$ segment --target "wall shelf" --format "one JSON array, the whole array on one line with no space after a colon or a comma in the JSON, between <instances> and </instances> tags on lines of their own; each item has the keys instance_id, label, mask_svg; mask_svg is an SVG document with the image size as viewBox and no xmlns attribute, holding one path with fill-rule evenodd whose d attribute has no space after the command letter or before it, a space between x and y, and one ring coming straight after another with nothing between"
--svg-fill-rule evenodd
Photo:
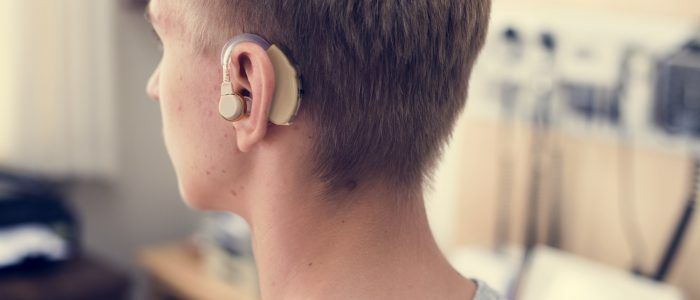
<instances>
[{"instance_id":1,"label":"wall shelf","mask_svg":"<svg viewBox=\"0 0 700 300\"><path fill-rule=\"evenodd\" d=\"M531 0L527 1L517 0L497 0L493 2L496 9L507 8L571 8L597 10L612 12L617 12L647 14L676 17L690 18L700 20L700 3L696 0L668 0L664 1L654 0L619 0L615 1L603 0Z\"/></svg>"}]
</instances>

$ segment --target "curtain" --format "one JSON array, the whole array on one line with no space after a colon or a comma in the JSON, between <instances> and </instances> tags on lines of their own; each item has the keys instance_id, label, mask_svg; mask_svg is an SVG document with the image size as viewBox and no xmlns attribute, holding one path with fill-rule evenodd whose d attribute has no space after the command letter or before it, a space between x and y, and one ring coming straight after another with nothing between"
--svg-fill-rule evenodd
<instances>
[{"instance_id":1,"label":"curtain","mask_svg":"<svg viewBox=\"0 0 700 300\"><path fill-rule=\"evenodd\" d=\"M0 0L0 40L0 70L0 165L23 170L36 171L49 175L68 177L108 177L116 173L116 146L114 91L114 24L115 1L105 0Z\"/></svg>"}]
</instances>

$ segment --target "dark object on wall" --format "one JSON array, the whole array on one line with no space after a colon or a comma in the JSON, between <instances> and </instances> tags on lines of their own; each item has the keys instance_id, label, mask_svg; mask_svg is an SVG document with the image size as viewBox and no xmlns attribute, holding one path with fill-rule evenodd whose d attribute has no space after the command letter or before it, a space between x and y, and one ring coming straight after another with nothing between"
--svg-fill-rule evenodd
<instances>
[{"instance_id":1,"label":"dark object on wall","mask_svg":"<svg viewBox=\"0 0 700 300\"><path fill-rule=\"evenodd\" d=\"M29 176L23 176L12 173L0 171L0 244L4 244L4 255L0 257L0 273L32 271L52 266L57 262L65 261L79 255L80 249L80 232L77 220L66 204L56 184Z\"/></svg>"},{"instance_id":2,"label":"dark object on wall","mask_svg":"<svg viewBox=\"0 0 700 300\"><path fill-rule=\"evenodd\" d=\"M500 97L501 117L504 124L500 130L499 146L500 150L498 183L497 187L498 201L498 205L495 228L495 251L504 251L510 241L509 234L509 230L511 226L511 214L513 171L512 143L513 141L513 121L516 105L520 96L520 85L513 77L503 76L503 80L500 81ZM509 68L522 62L523 47L521 38L519 32L513 27L508 26L502 35L502 41L504 48L508 50L500 61L503 65L504 70Z\"/></svg>"},{"instance_id":3,"label":"dark object on wall","mask_svg":"<svg viewBox=\"0 0 700 300\"><path fill-rule=\"evenodd\" d=\"M550 171L559 172L559 146L556 141L548 143L547 136L554 126L553 111L554 92L559 89L559 82L552 76L557 56L556 39L550 32L542 32L540 39L541 50L545 55L539 63L541 71L540 78L544 79L537 87L536 102L532 121L533 127L531 144L529 185L525 232L525 261L529 257L531 252L540 240L538 236L538 224L540 219L539 212L543 199L542 179L546 172L543 169L545 155L555 158ZM556 247L559 242L557 225L561 198L555 189L551 205L550 225L555 227L550 233L548 240L550 246ZM556 187L559 183L554 181L552 186Z\"/></svg>"},{"instance_id":4,"label":"dark object on wall","mask_svg":"<svg viewBox=\"0 0 700 300\"><path fill-rule=\"evenodd\" d=\"M696 138L700 138L700 36L685 45L682 49L661 61L659 68L654 120L656 124L670 134L678 134L689 135Z\"/></svg>"},{"instance_id":5,"label":"dark object on wall","mask_svg":"<svg viewBox=\"0 0 700 300\"><path fill-rule=\"evenodd\" d=\"M659 68L657 92L657 97L655 105L655 121L657 125L672 134L686 135L689 139L700 138L700 32L697 36L678 51L662 61ZM652 278L659 281L665 280L682 245L693 217L700 187L700 158L696 155L693 162L693 172L691 178L690 190L686 200L686 204L657 269Z\"/></svg>"}]
</instances>

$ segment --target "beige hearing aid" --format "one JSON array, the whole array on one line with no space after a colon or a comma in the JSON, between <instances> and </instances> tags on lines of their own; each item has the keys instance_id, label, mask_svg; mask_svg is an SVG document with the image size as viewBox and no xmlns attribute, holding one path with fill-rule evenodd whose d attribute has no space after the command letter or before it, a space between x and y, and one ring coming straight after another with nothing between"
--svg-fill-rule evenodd
<instances>
[{"instance_id":1,"label":"beige hearing aid","mask_svg":"<svg viewBox=\"0 0 700 300\"><path fill-rule=\"evenodd\" d=\"M224 46L221 56L221 62L223 69L223 82L221 86L221 96L219 104L219 114L228 121L235 122L244 118L250 113L251 99L235 93L230 78L230 61L233 50L239 43L252 42L265 49L269 56L275 71L275 90L269 114L269 122L278 125L289 125L293 122L299 108L303 92L301 84L301 78L295 66L279 47L271 44L261 37L253 34L244 34L235 37Z\"/></svg>"}]
</instances>

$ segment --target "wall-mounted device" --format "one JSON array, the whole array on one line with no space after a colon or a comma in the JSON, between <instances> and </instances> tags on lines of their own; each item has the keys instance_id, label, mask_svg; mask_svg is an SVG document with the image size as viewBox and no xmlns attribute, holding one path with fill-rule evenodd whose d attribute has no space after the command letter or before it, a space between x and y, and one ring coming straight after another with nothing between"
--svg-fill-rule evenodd
<instances>
[{"instance_id":1,"label":"wall-mounted device","mask_svg":"<svg viewBox=\"0 0 700 300\"><path fill-rule=\"evenodd\" d=\"M657 90L654 119L656 124L670 134L688 134L695 137L700 137L700 36L688 43L679 51L662 60L659 66Z\"/></svg>"},{"instance_id":2,"label":"wall-mounted device","mask_svg":"<svg viewBox=\"0 0 700 300\"><path fill-rule=\"evenodd\" d=\"M672 76L684 76L687 83L694 80L687 67L690 53L695 46L689 44L684 53L669 56L685 43L696 32L697 21L686 19L574 11L554 8L534 8L529 12L501 10L493 13L490 34L479 61L475 68L470 91L470 115L488 118L499 118L505 106L514 110L511 114L520 122L531 123L532 112L537 109L538 90L533 84L543 65L541 36L547 32L556 37L556 61L553 68L559 91L552 95L552 100L557 106L553 114L559 121L555 129L578 135L602 135L616 140L618 127L624 126L626 131L634 134L636 143L667 149L671 147L668 139L675 139L672 134L680 121L691 119L679 116L692 114L700 108L688 100L697 96L697 87L674 81L673 85L684 85L683 89L662 82L667 90L685 94L682 100L678 97L658 99L668 109L656 115L652 112L658 104L655 96L657 72L673 72ZM517 102L513 105L511 99L497 95L504 87L517 92ZM517 47L509 46L503 34L508 30L517 33ZM504 67L509 59L503 52L517 53L517 62ZM665 130L659 130L658 122L664 122ZM695 130L700 134L700 123ZM591 24L590 19L598 20Z\"/></svg>"},{"instance_id":3,"label":"wall-mounted device","mask_svg":"<svg viewBox=\"0 0 700 300\"><path fill-rule=\"evenodd\" d=\"M693 39L678 51L662 61L659 67L657 97L655 105L655 118L656 124L671 134L680 134L689 139L695 139L700 138L700 32L697 37ZM694 155L688 195L685 206L674 231L668 242L666 249L653 278L660 281L664 280L669 272L680 248L685 238L693 217L700 187L700 155L696 149L690 149Z\"/></svg>"},{"instance_id":4,"label":"wall-mounted device","mask_svg":"<svg viewBox=\"0 0 700 300\"><path fill-rule=\"evenodd\" d=\"M555 247L560 243L561 221L557 212L566 210L566 202L561 195L564 157L555 140L549 138L541 149L537 132L562 131L569 135L596 136L618 141L618 149L641 146L658 148L679 153L687 137L693 137L700 145L700 38L688 43L688 39L694 36L698 24L695 20L550 9L544 8L526 12L502 10L493 13L490 35L474 72L470 93L469 115L482 118L499 119L504 127L502 139L511 139L507 129L511 121L525 123L533 129L533 144L529 191L526 216L525 249L532 249L544 240L539 224L547 223L546 243ZM508 238L508 222L503 220L509 216L510 193L500 191L509 187L511 170L508 151L502 151L499 174L498 213L496 231L497 249L502 249ZM669 239L669 246L656 274L648 276L662 280L672 264L675 253L679 249L696 203L692 194L677 228ZM630 192L634 184L631 158L619 159L620 203L635 203L634 193ZM635 267L639 267L645 251L635 250ZM630 238L630 249L645 248L637 246L642 238ZM635 229L635 214L630 209L629 228ZM551 215L538 215L538 206L551 205L545 212ZM549 191L539 191L539 181L546 181ZM539 156L546 158L544 167L540 167ZM633 236L633 231L626 229L626 236ZM507 148L509 141L505 140L502 148Z\"/></svg>"},{"instance_id":5,"label":"wall-mounted device","mask_svg":"<svg viewBox=\"0 0 700 300\"><path fill-rule=\"evenodd\" d=\"M253 34L243 34L233 38L223 47L221 55L221 62L223 74L223 81L221 85L221 96L219 104L220 115L227 121L235 122L244 118L250 113L252 102L251 98L238 94L234 89L231 79L231 57L236 46L245 43L252 43L264 49L268 55L275 71L275 89L268 114L270 122L277 125L290 125L296 116L298 111L303 93L301 76L292 60L276 45L272 44L263 38Z\"/></svg>"}]
</instances>

